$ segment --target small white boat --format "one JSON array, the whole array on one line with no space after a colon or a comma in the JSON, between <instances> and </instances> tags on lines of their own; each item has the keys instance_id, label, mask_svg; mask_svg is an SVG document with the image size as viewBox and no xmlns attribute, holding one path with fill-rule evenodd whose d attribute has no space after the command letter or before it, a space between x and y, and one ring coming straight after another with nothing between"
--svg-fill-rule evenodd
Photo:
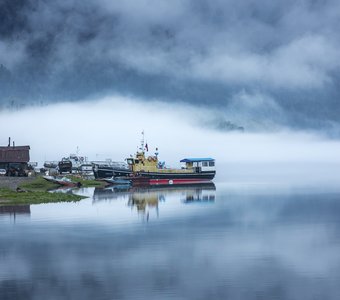
<instances>
[{"instance_id":1,"label":"small white boat","mask_svg":"<svg viewBox=\"0 0 340 300\"><path fill-rule=\"evenodd\" d=\"M81 183L79 182L74 182L70 179L66 177L61 177L47 176L43 176L44 179L50 182L58 184L63 186L76 187L76 186L79 187L81 186Z\"/></svg>"},{"instance_id":2,"label":"small white boat","mask_svg":"<svg viewBox=\"0 0 340 300\"><path fill-rule=\"evenodd\" d=\"M128 179L124 177L113 177L109 178L104 178L103 180L108 183L112 185L129 185L131 184L131 180Z\"/></svg>"},{"instance_id":3,"label":"small white boat","mask_svg":"<svg viewBox=\"0 0 340 300\"><path fill-rule=\"evenodd\" d=\"M94 175L93 171L93 167L91 163L86 163L81 165L80 165L79 169L79 173L82 175L88 176L92 176Z\"/></svg>"}]
</instances>

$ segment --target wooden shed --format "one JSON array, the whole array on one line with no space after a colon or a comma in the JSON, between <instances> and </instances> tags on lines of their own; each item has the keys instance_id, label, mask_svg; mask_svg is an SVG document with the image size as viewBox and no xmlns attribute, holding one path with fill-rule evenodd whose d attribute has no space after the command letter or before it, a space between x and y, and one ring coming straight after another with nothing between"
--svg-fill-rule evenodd
<instances>
[{"instance_id":1,"label":"wooden shed","mask_svg":"<svg viewBox=\"0 0 340 300\"><path fill-rule=\"evenodd\" d=\"M31 146L9 146L5 147L1 146L0 149L0 169L4 169L7 171L7 175L12 176L26 176L28 167L28 163L30 159L29 152Z\"/></svg>"},{"instance_id":2,"label":"wooden shed","mask_svg":"<svg viewBox=\"0 0 340 300\"><path fill-rule=\"evenodd\" d=\"M28 163L30 159L29 154L30 146L11 146L9 147L0 147L0 163L21 162L19 163L24 162Z\"/></svg>"}]
</instances>

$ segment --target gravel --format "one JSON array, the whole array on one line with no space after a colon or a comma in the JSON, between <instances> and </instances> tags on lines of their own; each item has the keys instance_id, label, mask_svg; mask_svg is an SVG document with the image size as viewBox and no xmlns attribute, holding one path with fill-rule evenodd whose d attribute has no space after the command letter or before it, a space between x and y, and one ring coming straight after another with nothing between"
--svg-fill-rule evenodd
<instances>
[{"instance_id":1,"label":"gravel","mask_svg":"<svg viewBox=\"0 0 340 300\"><path fill-rule=\"evenodd\" d=\"M0 176L0 188L9 188L14 190L20 185L34 180L34 177L14 177Z\"/></svg>"}]
</instances>

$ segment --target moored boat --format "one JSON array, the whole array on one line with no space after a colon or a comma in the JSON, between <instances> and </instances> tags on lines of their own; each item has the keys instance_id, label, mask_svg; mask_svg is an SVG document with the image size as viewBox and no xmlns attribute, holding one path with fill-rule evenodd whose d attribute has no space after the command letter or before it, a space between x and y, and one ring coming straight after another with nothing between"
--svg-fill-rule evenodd
<instances>
[{"instance_id":1,"label":"moored boat","mask_svg":"<svg viewBox=\"0 0 340 300\"><path fill-rule=\"evenodd\" d=\"M144 152L138 152L135 158L128 158L127 160L132 172L131 179L134 185L176 185L199 184L211 182L216 173L215 166L215 160L211 158L186 158L181 160L181 162L186 164L180 169L164 168L160 168L157 156L146 158Z\"/></svg>"},{"instance_id":2,"label":"moored boat","mask_svg":"<svg viewBox=\"0 0 340 300\"><path fill-rule=\"evenodd\" d=\"M85 163L81 165L80 165L78 169L78 172L83 176L92 176L94 175L93 170L93 168L92 163Z\"/></svg>"},{"instance_id":3,"label":"moored boat","mask_svg":"<svg viewBox=\"0 0 340 300\"><path fill-rule=\"evenodd\" d=\"M105 162L93 162L93 169L94 177L97 179L104 178L119 177L130 176L132 172L129 168L127 164L123 162L117 162L107 161Z\"/></svg>"},{"instance_id":4,"label":"moored boat","mask_svg":"<svg viewBox=\"0 0 340 300\"><path fill-rule=\"evenodd\" d=\"M137 152L135 157L130 157L126 159L128 165L131 172L130 176L134 185L175 185L198 184L210 182L214 177L216 173L215 164L215 160L212 158L185 158L180 161L183 165L181 169L166 168L163 163L158 160L158 150L157 148L154 156L146 156L144 150L148 150L147 144L144 146L144 137L141 142L141 146Z\"/></svg>"},{"instance_id":5,"label":"moored boat","mask_svg":"<svg viewBox=\"0 0 340 300\"><path fill-rule=\"evenodd\" d=\"M186 185L208 183L213 179L216 173L215 164L215 160L212 158L185 158L180 161L183 164L181 168L175 169L166 167L164 162L159 161L158 156L158 148L152 156L146 156L145 149L148 153L148 148L147 144L144 144L144 134L140 147L135 156L127 158L126 163L106 161L108 162L92 162L94 175L96 179L103 179L110 183L114 183L117 178L126 178L134 184L132 185L153 185L157 186L168 185Z\"/></svg>"},{"instance_id":6,"label":"moored boat","mask_svg":"<svg viewBox=\"0 0 340 300\"><path fill-rule=\"evenodd\" d=\"M81 166L91 164L91 163L87 161L87 157L80 156L75 154L71 154L67 157L63 157L61 161L58 162L59 173L61 174L64 173L79 173L80 171Z\"/></svg>"},{"instance_id":7,"label":"moored boat","mask_svg":"<svg viewBox=\"0 0 340 300\"><path fill-rule=\"evenodd\" d=\"M67 173L72 173L72 162L63 158L62 160L58 162L58 171L60 174Z\"/></svg>"}]
</instances>

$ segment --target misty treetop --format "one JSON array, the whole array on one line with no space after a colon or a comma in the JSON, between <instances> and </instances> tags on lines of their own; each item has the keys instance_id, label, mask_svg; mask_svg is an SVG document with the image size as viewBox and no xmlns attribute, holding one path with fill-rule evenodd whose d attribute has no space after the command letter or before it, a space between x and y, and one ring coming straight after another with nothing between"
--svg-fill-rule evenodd
<instances>
[{"instance_id":1,"label":"misty treetop","mask_svg":"<svg viewBox=\"0 0 340 300\"><path fill-rule=\"evenodd\" d=\"M209 1L197 0L141 0L137 1L81 0L3 0L0 4L0 107L20 107L24 105L60 101L72 101L114 94L131 94L143 100L155 99L184 102L217 108L230 114L250 117L257 121L268 121L296 128L315 128L330 131L339 126L340 94L339 82L340 72L340 35L338 35L340 3L334 0L325 1L311 0L294 1L218 0Z\"/></svg>"}]
</instances>

